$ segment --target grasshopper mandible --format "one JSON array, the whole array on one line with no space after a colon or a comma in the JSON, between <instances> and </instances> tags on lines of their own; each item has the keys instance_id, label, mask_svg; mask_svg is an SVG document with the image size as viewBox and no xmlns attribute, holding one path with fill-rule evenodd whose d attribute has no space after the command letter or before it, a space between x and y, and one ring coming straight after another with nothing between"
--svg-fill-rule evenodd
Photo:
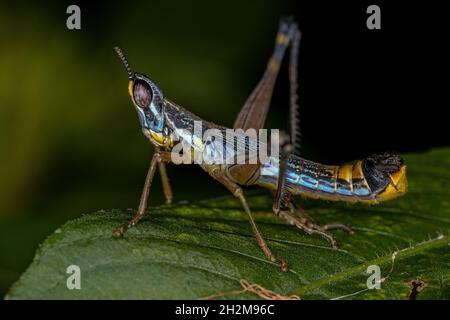
<instances>
[{"instance_id":1,"label":"grasshopper mandible","mask_svg":"<svg viewBox=\"0 0 450 320\"><path fill-rule=\"evenodd\" d=\"M210 175L230 190L233 195L239 199L247 215L257 241L267 259L280 265L283 272L288 270L287 261L273 254L266 243L254 220L241 186L258 185L274 191L273 212L308 234L317 234L329 241L333 248L337 248L336 240L328 231L332 229L341 229L349 233L354 233L351 228L340 223L319 225L303 210L294 203L294 196L300 195L320 199L374 204L392 199L405 193L407 188L406 167L403 161L399 156L387 153L379 155L373 155L353 163L335 166L325 165L306 160L298 156L300 131L299 120L299 107L297 103L297 69L298 53L301 34L295 21L290 18L281 18L277 34L274 50L261 79L243 106L234 123L234 129L262 129L265 123L276 79L286 50L290 50L289 64L290 100L289 104L290 112L290 137L285 141L279 143L283 146L279 158L263 163L222 165L202 163L201 167ZM172 192L164 164L171 162L171 151L178 142L173 137L183 137L181 130L192 132L192 122L201 119L177 104L165 98L160 88L148 76L132 72L127 60L120 48L114 47L127 70L129 81L129 93L138 115L143 133L155 146L156 150L151 160L137 212L130 221L114 230L114 236L123 236L126 230L136 225L145 213L149 191L157 166L161 176L166 203L172 202ZM205 121L206 127L213 127L222 130L227 129ZM268 169L274 174L268 175L261 174L262 168ZM205 144L205 141L197 139L196 143ZM189 139L191 145L193 140Z\"/></svg>"}]
</instances>

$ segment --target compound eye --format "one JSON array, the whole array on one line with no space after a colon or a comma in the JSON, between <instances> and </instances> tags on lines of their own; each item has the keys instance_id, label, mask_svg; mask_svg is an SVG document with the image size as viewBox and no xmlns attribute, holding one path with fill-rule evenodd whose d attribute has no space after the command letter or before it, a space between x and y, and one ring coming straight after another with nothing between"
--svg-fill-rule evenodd
<instances>
[{"instance_id":1,"label":"compound eye","mask_svg":"<svg viewBox=\"0 0 450 320\"><path fill-rule=\"evenodd\" d=\"M140 80L136 80L134 84L133 93L133 97L135 102L139 107L143 109L147 108L150 104L151 103L153 94L149 84L144 81Z\"/></svg>"}]
</instances>

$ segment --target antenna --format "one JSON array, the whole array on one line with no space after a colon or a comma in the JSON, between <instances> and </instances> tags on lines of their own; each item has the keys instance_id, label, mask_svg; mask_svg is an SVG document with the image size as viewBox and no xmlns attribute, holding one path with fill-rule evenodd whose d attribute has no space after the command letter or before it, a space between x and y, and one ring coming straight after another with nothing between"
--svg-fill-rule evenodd
<instances>
[{"instance_id":1,"label":"antenna","mask_svg":"<svg viewBox=\"0 0 450 320\"><path fill-rule=\"evenodd\" d=\"M114 49L124 65L126 70L128 74L128 77L129 79L133 79L133 77L131 69L127 59L124 54L121 48L116 46Z\"/></svg>"}]
</instances>

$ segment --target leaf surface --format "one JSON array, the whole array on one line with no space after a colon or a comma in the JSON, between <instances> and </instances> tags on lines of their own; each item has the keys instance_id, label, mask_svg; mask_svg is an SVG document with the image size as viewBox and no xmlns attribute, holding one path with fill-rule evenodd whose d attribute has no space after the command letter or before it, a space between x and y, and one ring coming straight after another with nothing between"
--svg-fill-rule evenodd
<instances>
[{"instance_id":1,"label":"leaf surface","mask_svg":"<svg viewBox=\"0 0 450 320\"><path fill-rule=\"evenodd\" d=\"M99 211L68 222L49 236L39 248L31 265L10 290L6 298L19 299L196 299L220 293L242 289L238 280L244 279L280 294L295 294L304 299L407 299L411 291L410 280L423 281L425 288L412 296L418 299L450 299L450 149L437 149L421 154L411 154L404 156L408 165L409 191L404 197L376 206L335 203L313 200L303 200L298 203L319 223L341 222L353 226L357 233L351 236L339 231L332 231L340 244L340 250L333 250L326 241L315 236L309 236L271 213L271 197L265 193L249 193L247 197L261 231L274 253L285 258L290 264L289 272L283 273L277 265L266 260L255 240L245 214L238 201L231 196L188 204L181 204L151 208L141 223L127 232L123 239L112 238L113 229L131 217L132 211L108 210ZM69 290L66 285L69 275L66 271L69 265L78 265L81 271L81 290ZM382 280L381 289L368 290L366 282L369 276L366 271L372 264L380 267ZM222 297L235 299L258 298L254 293L245 292Z\"/></svg>"}]
</instances>

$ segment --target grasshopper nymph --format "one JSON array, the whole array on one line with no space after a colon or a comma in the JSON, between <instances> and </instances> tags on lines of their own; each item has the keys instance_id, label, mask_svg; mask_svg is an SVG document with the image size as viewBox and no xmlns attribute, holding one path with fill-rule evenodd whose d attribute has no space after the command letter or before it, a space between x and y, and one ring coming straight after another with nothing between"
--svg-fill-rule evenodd
<instances>
[{"instance_id":1,"label":"grasshopper nymph","mask_svg":"<svg viewBox=\"0 0 450 320\"><path fill-rule=\"evenodd\" d=\"M340 223L319 225L303 210L295 204L294 197L298 195L320 199L374 204L395 198L405 193L407 188L406 167L403 161L399 156L387 153L379 155L373 155L353 163L335 166L319 164L299 157L299 129L297 95L297 68L298 52L301 35L296 23L290 18L281 18L274 49L261 80L250 95L235 120L234 129L263 129L267 115L274 86L286 49L290 48L289 70L290 92L290 136L283 144L280 157L271 157L268 161L261 163L227 164L201 163L200 166L210 175L230 190L240 201L248 217L259 246L270 261L278 263L283 271L288 271L288 265L285 260L274 255L267 245L254 220L241 186L258 185L274 191L273 212L283 218L308 234L317 234L328 240L333 247L337 249L337 243L329 230L338 228L353 234L352 228ZM150 187L157 167L161 175L164 194L168 204L172 201L172 193L164 163L172 162L171 151L182 140L204 151L204 156L208 157L212 150L217 151L221 146L215 145L216 149L211 149L201 137L193 137L193 121L202 121L204 128L215 128L224 132L225 128L203 120L166 98L155 82L145 75L132 72L127 60L120 48L114 47L126 68L129 80L128 90L137 113L143 133L156 146L156 151L152 158L137 212L131 220L113 231L115 236L122 236L127 229L134 226L144 216ZM257 141L249 140L246 146L260 146ZM261 174L263 168L270 171L271 175ZM190 136L187 140L185 131L190 132Z\"/></svg>"}]
</instances>

